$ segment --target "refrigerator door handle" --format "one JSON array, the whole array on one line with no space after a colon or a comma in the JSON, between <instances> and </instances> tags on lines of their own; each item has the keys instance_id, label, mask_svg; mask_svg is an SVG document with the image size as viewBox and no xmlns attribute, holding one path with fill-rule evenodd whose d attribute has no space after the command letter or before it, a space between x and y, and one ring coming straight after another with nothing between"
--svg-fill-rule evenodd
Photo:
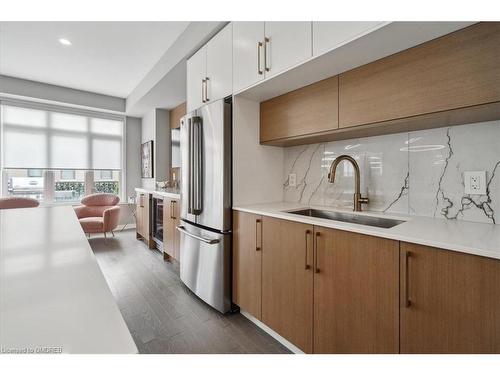
<instances>
[{"instance_id":1,"label":"refrigerator door handle","mask_svg":"<svg viewBox=\"0 0 500 375\"><path fill-rule=\"evenodd\" d=\"M210 239L199 236L196 235L189 232L182 226L177 226L176 229L180 232L188 236L196 239L205 243L210 244L216 244L220 242L220 240L218 239Z\"/></svg>"},{"instance_id":2,"label":"refrigerator door handle","mask_svg":"<svg viewBox=\"0 0 500 375\"><path fill-rule=\"evenodd\" d=\"M191 214L193 213L193 156L193 131L192 126L193 128L192 118L188 118L188 185L188 213Z\"/></svg>"},{"instance_id":3,"label":"refrigerator door handle","mask_svg":"<svg viewBox=\"0 0 500 375\"><path fill-rule=\"evenodd\" d=\"M202 138L201 134L202 130L202 123L200 117L194 117L192 125L193 129L193 153L192 151L193 159L193 177L194 181L193 185L194 189L193 196L192 214L199 215L202 211L202 183L203 185L202 176L203 176L202 169Z\"/></svg>"}]
</instances>

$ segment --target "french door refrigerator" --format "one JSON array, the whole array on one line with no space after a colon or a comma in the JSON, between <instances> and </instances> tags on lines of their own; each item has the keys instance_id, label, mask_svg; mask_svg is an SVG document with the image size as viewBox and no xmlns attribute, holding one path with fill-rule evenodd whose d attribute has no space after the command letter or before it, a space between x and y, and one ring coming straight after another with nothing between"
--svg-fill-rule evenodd
<instances>
[{"instance_id":1,"label":"french door refrigerator","mask_svg":"<svg viewBox=\"0 0 500 375\"><path fill-rule=\"evenodd\" d=\"M228 312L231 308L231 205L232 201L231 160L231 98L208 104L182 118L180 140L181 148L181 223L178 228L180 235L180 277L184 284L209 305L223 313Z\"/></svg>"}]
</instances>

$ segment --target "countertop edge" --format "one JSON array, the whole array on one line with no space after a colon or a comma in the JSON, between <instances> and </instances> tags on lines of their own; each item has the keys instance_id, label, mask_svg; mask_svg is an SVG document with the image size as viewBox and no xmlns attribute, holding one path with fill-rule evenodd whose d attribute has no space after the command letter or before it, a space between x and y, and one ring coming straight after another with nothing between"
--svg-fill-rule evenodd
<instances>
[{"instance_id":1,"label":"countertop edge","mask_svg":"<svg viewBox=\"0 0 500 375\"><path fill-rule=\"evenodd\" d=\"M142 192L150 194L154 194L162 196L176 199L180 199L180 193L175 193L157 190L152 189L140 188L135 188L135 191L138 192Z\"/></svg>"}]
</instances>

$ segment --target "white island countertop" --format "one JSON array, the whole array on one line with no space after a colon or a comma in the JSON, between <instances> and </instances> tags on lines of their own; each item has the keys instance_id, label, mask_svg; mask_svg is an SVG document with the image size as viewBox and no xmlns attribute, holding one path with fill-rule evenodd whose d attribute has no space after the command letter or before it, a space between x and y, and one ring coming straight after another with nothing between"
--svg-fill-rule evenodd
<instances>
[{"instance_id":1,"label":"white island countertop","mask_svg":"<svg viewBox=\"0 0 500 375\"><path fill-rule=\"evenodd\" d=\"M286 212L290 211L311 208L353 213L349 211L317 206L306 206L298 203L278 202L273 203L238 206L233 207L234 210L289 220L336 229L348 231L434 247L470 254L500 259L500 225L423 217L387 214L376 212L364 212L355 214L396 219L406 221L389 229L299 215Z\"/></svg>"},{"instance_id":2,"label":"white island countertop","mask_svg":"<svg viewBox=\"0 0 500 375\"><path fill-rule=\"evenodd\" d=\"M0 353L35 353L39 352L70 353L137 353L137 348L118 308L72 207L61 206L53 207L0 210Z\"/></svg>"}]
</instances>

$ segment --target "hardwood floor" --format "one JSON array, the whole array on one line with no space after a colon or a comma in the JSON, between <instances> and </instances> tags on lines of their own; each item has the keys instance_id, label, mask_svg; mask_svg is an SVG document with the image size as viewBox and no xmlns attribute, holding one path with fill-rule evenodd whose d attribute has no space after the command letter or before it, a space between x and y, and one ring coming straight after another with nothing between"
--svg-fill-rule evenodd
<instances>
[{"instance_id":1,"label":"hardwood floor","mask_svg":"<svg viewBox=\"0 0 500 375\"><path fill-rule=\"evenodd\" d=\"M163 256L157 251L149 250L145 244L135 239L135 229L115 233L116 237L107 239L107 243L99 236L92 236L90 243L105 277L138 348L140 353L188 353L192 354L207 353L290 353L286 348L240 314L222 315L197 298L180 280L177 266L163 261Z\"/></svg>"}]
</instances>

